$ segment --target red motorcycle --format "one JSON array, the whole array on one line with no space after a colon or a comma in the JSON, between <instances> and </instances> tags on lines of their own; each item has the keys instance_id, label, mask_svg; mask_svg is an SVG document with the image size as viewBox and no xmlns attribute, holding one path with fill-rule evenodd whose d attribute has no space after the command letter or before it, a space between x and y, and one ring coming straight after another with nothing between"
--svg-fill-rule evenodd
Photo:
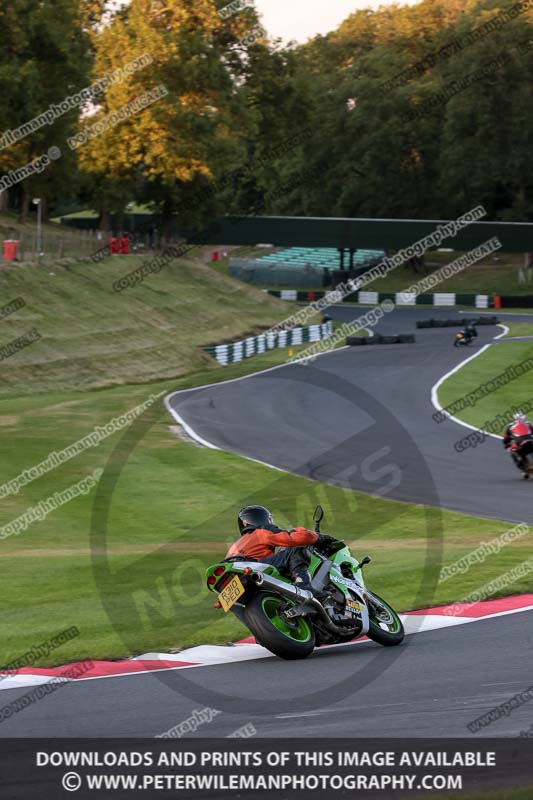
<instances>
[{"instance_id":1,"label":"red motorcycle","mask_svg":"<svg viewBox=\"0 0 533 800\"><path fill-rule=\"evenodd\" d=\"M508 448L511 456L522 473L524 479L528 479L533 473L533 435L528 424L520 421L514 425L511 433L512 441Z\"/></svg>"}]
</instances>

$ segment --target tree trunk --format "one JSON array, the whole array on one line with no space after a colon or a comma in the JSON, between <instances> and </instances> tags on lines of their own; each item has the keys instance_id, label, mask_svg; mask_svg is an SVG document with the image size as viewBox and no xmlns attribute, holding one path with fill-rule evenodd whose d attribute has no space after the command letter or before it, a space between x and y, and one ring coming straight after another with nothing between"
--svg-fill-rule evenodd
<instances>
[{"instance_id":1,"label":"tree trunk","mask_svg":"<svg viewBox=\"0 0 533 800\"><path fill-rule=\"evenodd\" d=\"M9 199L8 190L4 190L0 192L0 212L6 212L9 207Z\"/></svg>"},{"instance_id":2,"label":"tree trunk","mask_svg":"<svg viewBox=\"0 0 533 800\"><path fill-rule=\"evenodd\" d=\"M111 231L111 216L108 210L104 209L105 210L101 210L99 220L99 227L101 231L107 232Z\"/></svg>"},{"instance_id":3,"label":"tree trunk","mask_svg":"<svg viewBox=\"0 0 533 800\"><path fill-rule=\"evenodd\" d=\"M163 204L161 215L161 234L162 238L165 243L170 242L172 238L172 215L173 207L170 200L166 199Z\"/></svg>"},{"instance_id":4,"label":"tree trunk","mask_svg":"<svg viewBox=\"0 0 533 800\"><path fill-rule=\"evenodd\" d=\"M25 186L22 186L21 195L21 200L19 216L19 222L23 224L27 222L29 209L30 197L28 190Z\"/></svg>"}]
</instances>

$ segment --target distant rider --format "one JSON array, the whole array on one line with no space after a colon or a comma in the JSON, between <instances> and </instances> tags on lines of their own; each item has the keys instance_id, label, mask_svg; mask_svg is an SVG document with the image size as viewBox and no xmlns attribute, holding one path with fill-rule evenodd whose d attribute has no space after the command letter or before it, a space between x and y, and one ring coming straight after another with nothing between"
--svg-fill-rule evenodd
<instances>
[{"instance_id":1,"label":"distant rider","mask_svg":"<svg viewBox=\"0 0 533 800\"><path fill-rule=\"evenodd\" d=\"M269 510L262 505L244 507L238 514L238 522L240 537L231 547L224 560L233 560L258 561L271 564L277 568L279 572L293 578L297 587L310 591L319 597L322 593L313 589L308 568L310 563L311 554L308 548L312 546L326 547L338 541L332 537L316 533L303 527L296 528L286 531L276 525ZM276 553L275 547L283 548Z\"/></svg>"},{"instance_id":2,"label":"distant rider","mask_svg":"<svg viewBox=\"0 0 533 800\"><path fill-rule=\"evenodd\" d=\"M464 329L460 332L464 335L468 342L472 341L472 340L478 336L477 330L474 322L468 322Z\"/></svg>"},{"instance_id":3,"label":"distant rider","mask_svg":"<svg viewBox=\"0 0 533 800\"><path fill-rule=\"evenodd\" d=\"M519 411L513 414L513 422L508 425L503 437L503 446L511 455L515 464L520 471L525 471L526 465L524 459L519 450L513 449L513 444L519 444L521 437L533 434L533 426L529 422L523 412Z\"/></svg>"}]
</instances>

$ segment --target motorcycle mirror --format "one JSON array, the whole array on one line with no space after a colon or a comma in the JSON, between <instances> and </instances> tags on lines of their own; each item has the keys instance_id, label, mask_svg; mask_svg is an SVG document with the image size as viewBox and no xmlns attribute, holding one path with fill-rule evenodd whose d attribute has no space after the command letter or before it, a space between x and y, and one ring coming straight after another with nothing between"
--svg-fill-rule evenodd
<instances>
[{"instance_id":1,"label":"motorcycle mirror","mask_svg":"<svg viewBox=\"0 0 533 800\"><path fill-rule=\"evenodd\" d=\"M372 559L371 556L367 555L365 555L359 563L359 567L362 567L366 565L371 563Z\"/></svg>"},{"instance_id":2,"label":"motorcycle mirror","mask_svg":"<svg viewBox=\"0 0 533 800\"><path fill-rule=\"evenodd\" d=\"M313 516L313 520L315 523L315 532L319 533L320 529L320 523L324 516L324 510L321 505L317 505L314 512Z\"/></svg>"},{"instance_id":3,"label":"motorcycle mirror","mask_svg":"<svg viewBox=\"0 0 533 800\"><path fill-rule=\"evenodd\" d=\"M314 512L313 519L315 522L319 522L323 519L324 513L323 507L321 505L317 505Z\"/></svg>"}]
</instances>

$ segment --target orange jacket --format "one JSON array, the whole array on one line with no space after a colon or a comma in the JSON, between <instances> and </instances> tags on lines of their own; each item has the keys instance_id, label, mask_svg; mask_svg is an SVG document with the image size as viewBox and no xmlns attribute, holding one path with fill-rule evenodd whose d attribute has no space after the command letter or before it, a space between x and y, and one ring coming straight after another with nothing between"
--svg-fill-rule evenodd
<instances>
[{"instance_id":1,"label":"orange jacket","mask_svg":"<svg viewBox=\"0 0 533 800\"><path fill-rule=\"evenodd\" d=\"M317 534L307 529L299 527L289 531L282 531L275 533L265 529L256 529L240 537L231 547L226 555L226 558L236 557L240 556L244 559L251 559L260 560L272 555L276 547L285 547L308 546L316 543L319 538Z\"/></svg>"}]
</instances>

